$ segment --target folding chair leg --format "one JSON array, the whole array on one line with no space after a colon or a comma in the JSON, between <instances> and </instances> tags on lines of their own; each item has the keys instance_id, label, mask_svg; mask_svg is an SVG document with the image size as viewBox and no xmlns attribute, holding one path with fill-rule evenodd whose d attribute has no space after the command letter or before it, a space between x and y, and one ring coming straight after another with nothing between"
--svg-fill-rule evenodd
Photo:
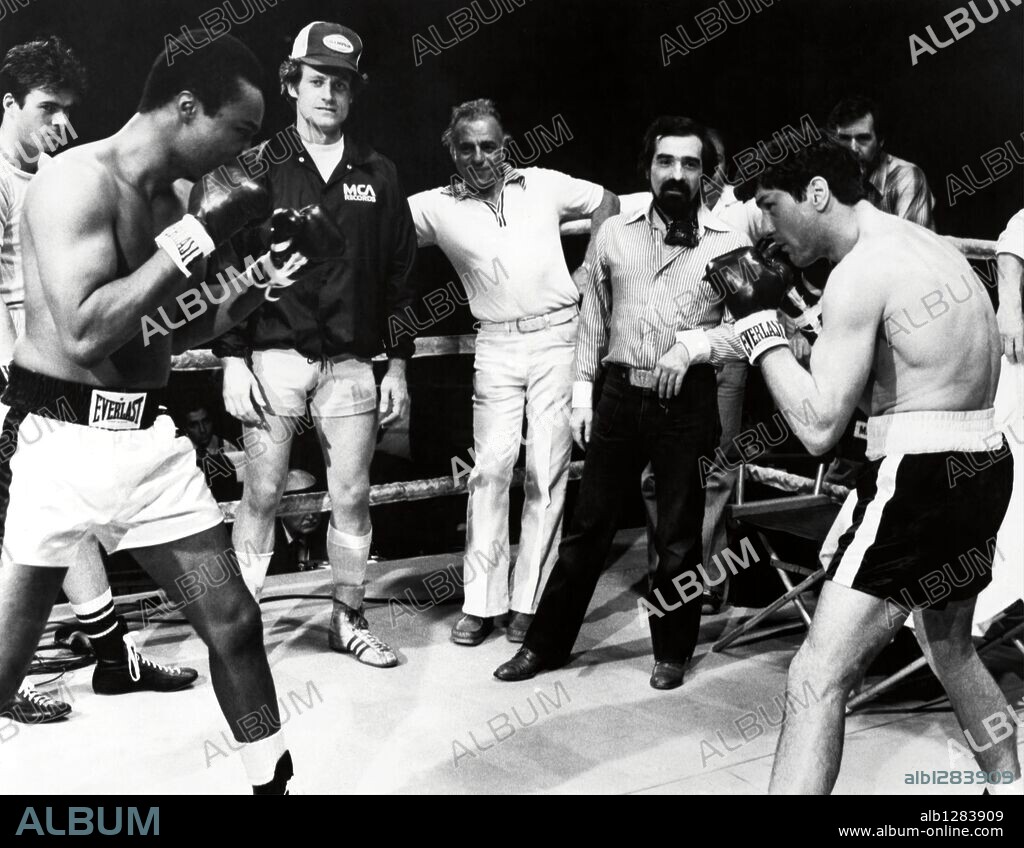
<instances>
[{"instance_id":1,"label":"folding chair leg","mask_svg":"<svg viewBox=\"0 0 1024 848\"><path fill-rule=\"evenodd\" d=\"M809 628L811 623L811 617L798 594L792 598L793 602L804 621L806 626ZM788 592L792 592L794 587L787 573L782 568L776 568L777 573Z\"/></svg>"},{"instance_id":2,"label":"folding chair leg","mask_svg":"<svg viewBox=\"0 0 1024 848\"><path fill-rule=\"evenodd\" d=\"M927 664L926 658L921 657L873 686L861 692L848 702L846 710L847 715L862 706ZM1024 629L1024 622L1014 627L978 648L977 652L980 656L1003 642L1010 641L1014 644L1024 653L1024 648L1018 639L1013 637Z\"/></svg>"},{"instance_id":3,"label":"folding chair leg","mask_svg":"<svg viewBox=\"0 0 1024 848\"><path fill-rule=\"evenodd\" d=\"M750 619L725 635L713 645L712 651L717 652L722 650L742 635L748 632L771 614L825 578L826 572L822 570L815 573L788 591L782 596Z\"/></svg>"}]
</instances>

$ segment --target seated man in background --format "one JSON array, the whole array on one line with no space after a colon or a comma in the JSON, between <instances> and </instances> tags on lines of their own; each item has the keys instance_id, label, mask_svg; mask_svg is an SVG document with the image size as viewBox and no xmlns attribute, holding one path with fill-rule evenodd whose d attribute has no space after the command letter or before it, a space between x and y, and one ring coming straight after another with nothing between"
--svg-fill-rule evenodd
<instances>
[{"instance_id":1,"label":"seated man in background","mask_svg":"<svg viewBox=\"0 0 1024 848\"><path fill-rule=\"evenodd\" d=\"M309 570L328 563L323 512L307 512L297 515L284 514L276 520L274 554L267 574L276 574ZM290 469L287 474L284 495L296 495L314 491L317 482L315 475L300 469Z\"/></svg>"}]
</instances>

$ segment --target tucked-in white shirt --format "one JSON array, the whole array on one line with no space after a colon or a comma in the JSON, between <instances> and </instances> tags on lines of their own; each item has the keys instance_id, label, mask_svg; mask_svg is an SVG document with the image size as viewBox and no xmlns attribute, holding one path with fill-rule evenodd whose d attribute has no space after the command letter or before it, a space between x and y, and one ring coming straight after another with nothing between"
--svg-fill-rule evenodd
<instances>
[{"instance_id":1,"label":"tucked-in white shirt","mask_svg":"<svg viewBox=\"0 0 1024 848\"><path fill-rule=\"evenodd\" d=\"M344 155L345 140L343 135L337 142L328 144L321 144L305 141L303 143L324 181L328 181Z\"/></svg>"},{"instance_id":2,"label":"tucked-in white shirt","mask_svg":"<svg viewBox=\"0 0 1024 848\"><path fill-rule=\"evenodd\" d=\"M493 204L481 198L460 182L416 194L408 198L420 246L437 245L447 256L464 285L472 314L479 320L501 322L544 314L576 304L580 295L566 265L559 230L561 221L590 216L600 205L604 195L602 186L549 169L525 168L507 173L501 193Z\"/></svg>"}]
</instances>

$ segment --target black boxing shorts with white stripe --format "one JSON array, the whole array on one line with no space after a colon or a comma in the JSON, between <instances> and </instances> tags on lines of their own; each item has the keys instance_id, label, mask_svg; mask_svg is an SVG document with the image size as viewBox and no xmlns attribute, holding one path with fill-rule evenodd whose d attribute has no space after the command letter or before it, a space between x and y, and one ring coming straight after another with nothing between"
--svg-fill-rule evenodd
<instances>
[{"instance_id":1,"label":"black boxing shorts with white stripe","mask_svg":"<svg viewBox=\"0 0 1024 848\"><path fill-rule=\"evenodd\" d=\"M903 608L944 608L950 602L975 598L990 582L994 559L999 560L995 539L1009 503L1013 480L1013 459L1004 435L995 428L992 409L966 412L910 412L868 419L868 465L845 502L821 550L821 561L831 581L889 601Z\"/></svg>"}]
</instances>

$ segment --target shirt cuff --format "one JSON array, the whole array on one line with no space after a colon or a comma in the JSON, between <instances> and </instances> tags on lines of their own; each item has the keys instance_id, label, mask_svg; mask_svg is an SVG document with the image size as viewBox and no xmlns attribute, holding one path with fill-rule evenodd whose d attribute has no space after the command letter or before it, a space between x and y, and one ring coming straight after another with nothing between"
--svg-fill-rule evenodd
<instances>
[{"instance_id":1,"label":"shirt cuff","mask_svg":"<svg viewBox=\"0 0 1024 848\"><path fill-rule=\"evenodd\" d=\"M709 362L711 358L711 344L704 330L700 329L690 329L692 330L678 331L675 335L676 341L684 346L688 353L691 364L704 364Z\"/></svg>"},{"instance_id":2,"label":"shirt cuff","mask_svg":"<svg viewBox=\"0 0 1024 848\"><path fill-rule=\"evenodd\" d=\"M572 402L572 408L592 408L593 404L593 383L589 381L576 381L573 383Z\"/></svg>"}]
</instances>

